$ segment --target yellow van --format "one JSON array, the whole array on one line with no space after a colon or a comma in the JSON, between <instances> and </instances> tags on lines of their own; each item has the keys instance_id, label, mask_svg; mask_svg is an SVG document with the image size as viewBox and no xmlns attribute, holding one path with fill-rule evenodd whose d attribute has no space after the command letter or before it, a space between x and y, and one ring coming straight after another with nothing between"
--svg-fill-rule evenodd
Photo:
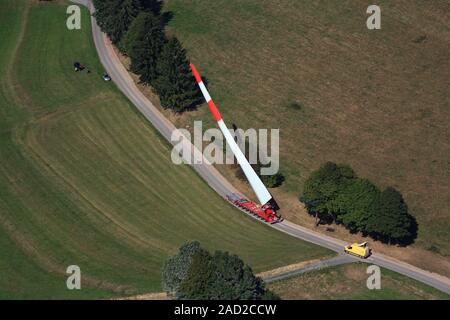
<instances>
[{"instance_id":1,"label":"yellow van","mask_svg":"<svg viewBox=\"0 0 450 320\"><path fill-rule=\"evenodd\" d=\"M371 253L371 249L368 247L367 242L362 242L364 243L354 243L344 247L344 252L350 254L357 256L361 258L367 258Z\"/></svg>"}]
</instances>

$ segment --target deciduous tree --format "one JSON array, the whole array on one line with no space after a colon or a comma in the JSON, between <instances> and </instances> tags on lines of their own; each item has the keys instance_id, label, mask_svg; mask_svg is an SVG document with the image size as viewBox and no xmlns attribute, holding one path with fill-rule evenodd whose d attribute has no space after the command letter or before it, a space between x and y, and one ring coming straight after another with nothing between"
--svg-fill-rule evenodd
<instances>
[{"instance_id":1,"label":"deciduous tree","mask_svg":"<svg viewBox=\"0 0 450 320\"><path fill-rule=\"evenodd\" d=\"M182 283L187 276L193 258L196 254L200 252L205 252L200 246L200 242L194 241L193 242L189 242L182 246L180 248L178 253L172 257L168 259L164 265L162 275L162 283L163 289L171 294L176 294L179 290Z\"/></svg>"},{"instance_id":2,"label":"deciduous tree","mask_svg":"<svg viewBox=\"0 0 450 320\"><path fill-rule=\"evenodd\" d=\"M163 276L165 289L173 294L178 299L238 300L277 299L277 295L266 289L264 283L261 278L255 276L249 266L245 265L243 261L236 255L231 255L226 252L217 251L212 255L199 247L198 242L194 242L186 245L181 248L179 253L168 261L165 266Z\"/></svg>"},{"instance_id":3,"label":"deciduous tree","mask_svg":"<svg viewBox=\"0 0 450 320\"><path fill-rule=\"evenodd\" d=\"M335 221L342 224L352 232L361 232L384 242L406 244L412 242L417 235L417 224L414 218L408 212L407 207L400 193L392 188L388 188L382 192L372 183L368 179L358 178L350 167L339 165L329 162L316 171L305 181L304 190L300 197L300 201L304 203L309 213L315 215L317 224L330 217Z\"/></svg>"},{"instance_id":4,"label":"deciduous tree","mask_svg":"<svg viewBox=\"0 0 450 320\"><path fill-rule=\"evenodd\" d=\"M333 201L338 195L340 191L345 185L349 181L355 177L355 174L350 167L336 164L331 162L327 162L316 171L313 172L304 184L304 189L299 199L304 203L309 214L316 216L316 223L319 224L323 220L335 220L335 214L330 207Z\"/></svg>"},{"instance_id":5,"label":"deciduous tree","mask_svg":"<svg viewBox=\"0 0 450 320\"><path fill-rule=\"evenodd\" d=\"M366 232L366 225L368 217L373 210L380 192L378 188L367 179L359 178L355 178L346 182L345 185L340 188L339 192L335 199L331 200L328 206L329 210L335 214L337 222L343 223L351 232Z\"/></svg>"}]
</instances>

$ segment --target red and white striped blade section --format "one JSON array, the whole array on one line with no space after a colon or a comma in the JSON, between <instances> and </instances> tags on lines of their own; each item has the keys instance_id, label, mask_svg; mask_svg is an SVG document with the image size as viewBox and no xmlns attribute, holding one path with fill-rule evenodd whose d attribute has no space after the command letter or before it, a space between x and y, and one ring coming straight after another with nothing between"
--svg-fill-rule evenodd
<instances>
[{"instance_id":1,"label":"red and white striped blade section","mask_svg":"<svg viewBox=\"0 0 450 320\"><path fill-rule=\"evenodd\" d=\"M205 86L199 74L194 65L191 62L190 66L193 74L207 103L212 114L237 160L241 167L260 202L263 205L267 203L272 197L267 189L251 166L234 139L222 118L217 108Z\"/></svg>"}]
</instances>

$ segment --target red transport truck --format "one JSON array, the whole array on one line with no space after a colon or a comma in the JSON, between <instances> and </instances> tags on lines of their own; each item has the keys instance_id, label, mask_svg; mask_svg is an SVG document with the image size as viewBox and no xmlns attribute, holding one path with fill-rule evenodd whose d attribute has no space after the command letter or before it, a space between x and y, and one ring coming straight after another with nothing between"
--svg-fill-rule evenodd
<instances>
[{"instance_id":1,"label":"red transport truck","mask_svg":"<svg viewBox=\"0 0 450 320\"><path fill-rule=\"evenodd\" d=\"M233 193L234 194L227 195L228 200L238 207L266 222L271 224L276 223L282 221L281 217L272 206L270 203L260 206L256 204L252 201L248 199L244 198L237 194Z\"/></svg>"}]
</instances>

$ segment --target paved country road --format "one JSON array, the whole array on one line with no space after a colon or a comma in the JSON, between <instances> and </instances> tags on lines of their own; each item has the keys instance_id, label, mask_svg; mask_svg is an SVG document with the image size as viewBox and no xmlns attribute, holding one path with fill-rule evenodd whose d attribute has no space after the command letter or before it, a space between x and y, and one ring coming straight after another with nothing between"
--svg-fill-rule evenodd
<instances>
[{"instance_id":1,"label":"paved country road","mask_svg":"<svg viewBox=\"0 0 450 320\"><path fill-rule=\"evenodd\" d=\"M142 94L133 81L128 72L119 60L109 43L107 39L98 26L94 17L92 17L92 28L93 36L96 48L101 61L105 69L117 86L156 129L172 144L171 139L172 132L177 128ZM345 257L356 261L360 261L368 263L372 263L399 273L429 285L450 295L450 279L445 277L416 267L387 256L375 253L366 260L362 260L355 257ZM284 220L283 222L271 225L273 228L303 240L316 244L342 254L343 248L347 243L341 240L318 233L306 228ZM205 163L201 164L193 164L192 166L197 173L220 195L225 198L226 195L232 193L240 193L211 165ZM87 6L92 13L95 11L90 0L71 0L72 2Z\"/></svg>"}]
</instances>

